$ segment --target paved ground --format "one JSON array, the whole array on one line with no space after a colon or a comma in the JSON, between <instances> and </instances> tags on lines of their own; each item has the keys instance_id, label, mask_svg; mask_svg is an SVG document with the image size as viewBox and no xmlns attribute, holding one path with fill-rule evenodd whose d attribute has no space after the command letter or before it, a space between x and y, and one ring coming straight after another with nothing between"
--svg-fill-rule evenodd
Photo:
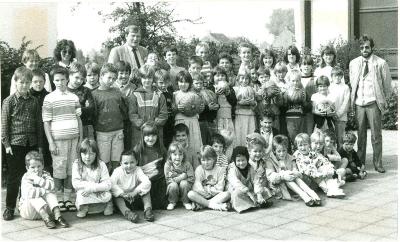
<instances>
[{"instance_id":1,"label":"paved ground","mask_svg":"<svg viewBox=\"0 0 400 242\"><path fill-rule=\"evenodd\" d=\"M278 201L269 209L252 211L242 214L238 214L234 212L220 212L205 210L197 212L187 211L181 207L173 211L155 211L156 219L154 223L144 222L142 212L139 224L130 223L118 214L107 217L100 215L90 215L84 219L77 219L73 213L65 213L65 218L72 224L71 228L50 230L44 227L43 221L25 221L18 216L15 220L7 222L2 220L2 239L21 240L134 240L272 240L318 240L355 241L395 241L398 237L397 226L398 210L397 132L389 131L384 131L383 150L387 173L378 175L371 167L371 147L369 152L367 163L368 176L366 180L345 184L344 189L348 196L344 200L334 199L327 199L323 194L323 207L309 208L299 201L294 202ZM2 206L4 208L4 188L3 190Z\"/></svg>"}]
</instances>

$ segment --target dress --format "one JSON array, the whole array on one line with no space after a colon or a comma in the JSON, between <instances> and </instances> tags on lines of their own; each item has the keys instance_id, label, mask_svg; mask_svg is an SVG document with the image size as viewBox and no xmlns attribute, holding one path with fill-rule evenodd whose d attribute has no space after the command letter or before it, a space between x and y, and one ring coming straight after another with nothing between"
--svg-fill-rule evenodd
<instances>
[{"instance_id":1,"label":"dress","mask_svg":"<svg viewBox=\"0 0 400 242\"><path fill-rule=\"evenodd\" d=\"M244 86L236 86L234 88L238 102L235 112L235 144L245 146L246 142L246 136L250 133L254 132L256 129L256 122L255 113L253 109L254 106L250 105L240 105L239 102L245 99L249 99L255 101L255 93L252 87L248 86L242 87Z\"/></svg>"},{"instance_id":2,"label":"dress","mask_svg":"<svg viewBox=\"0 0 400 242\"><path fill-rule=\"evenodd\" d=\"M90 204L102 203L106 203L110 201L112 197L110 192L111 188L111 182L106 164L100 160L97 169L92 169L84 165L81 165L79 160L77 160L73 163L72 172L72 184L76 192L76 199L75 206L79 209L81 205ZM87 197L82 195L83 190L89 187L91 192Z\"/></svg>"}]
</instances>

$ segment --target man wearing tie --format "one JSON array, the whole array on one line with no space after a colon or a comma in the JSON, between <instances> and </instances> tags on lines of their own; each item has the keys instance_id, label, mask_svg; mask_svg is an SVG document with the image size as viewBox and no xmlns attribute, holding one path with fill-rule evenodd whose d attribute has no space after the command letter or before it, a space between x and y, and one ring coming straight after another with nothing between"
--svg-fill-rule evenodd
<instances>
[{"instance_id":1,"label":"man wearing tie","mask_svg":"<svg viewBox=\"0 0 400 242\"><path fill-rule=\"evenodd\" d=\"M373 149L373 163L376 171L382 173L386 172L382 164L382 134L381 125L382 115L387 106L386 98L391 95L391 77L388 64L381 58L373 54L374 42L372 38L365 35L360 38L360 49L361 55L350 62L349 69L349 76L352 89L351 94L351 106L355 111L356 119L358 123L358 155L365 167L367 136L367 121L371 129L371 141Z\"/></svg>"},{"instance_id":2,"label":"man wearing tie","mask_svg":"<svg viewBox=\"0 0 400 242\"><path fill-rule=\"evenodd\" d=\"M111 51L108 59L108 63L111 63L115 65L118 61L124 61L130 64L132 69L130 79L133 79L133 74L137 72L136 70L141 68L140 67L144 65L144 59L148 56L148 51L145 47L139 46L139 41L140 43L141 37L140 28L135 25L131 25L125 28L126 36L126 41L124 45L114 47Z\"/></svg>"}]
</instances>

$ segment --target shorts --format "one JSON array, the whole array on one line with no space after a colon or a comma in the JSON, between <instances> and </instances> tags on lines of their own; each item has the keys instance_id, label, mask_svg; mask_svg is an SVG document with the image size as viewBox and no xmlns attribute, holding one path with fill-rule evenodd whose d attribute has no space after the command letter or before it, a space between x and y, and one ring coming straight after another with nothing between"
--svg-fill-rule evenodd
<instances>
[{"instance_id":1,"label":"shorts","mask_svg":"<svg viewBox=\"0 0 400 242\"><path fill-rule=\"evenodd\" d=\"M21 217L26 219L33 220L41 219L41 217L39 213L40 209L47 204L52 212L54 207L58 206L58 201L56 195L53 193L47 193L41 197L37 198L31 198L27 200L20 203L19 209L20 215Z\"/></svg>"},{"instance_id":2,"label":"shorts","mask_svg":"<svg viewBox=\"0 0 400 242\"><path fill-rule=\"evenodd\" d=\"M78 142L79 138L72 138L74 139L60 140L56 140L54 141L57 147L59 152L58 155L51 154L53 162L52 161L53 169L53 177L59 179L66 179L67 177L72 175L72 164L78 157Z\"/></svg>"},{"instance_id":3,"label":"shorts","mask_svg":"<svg viewBox=\"0 0 400 242\"><path fill-rule=\"evenodd\" d=\"M124 138L123 129L120 130L107 132L102 132L96 131L97 142L100 154L100 158L103 162L108 163L111 161L119 161L122 153L124 149Z\"/></svg>"}]
</instances>

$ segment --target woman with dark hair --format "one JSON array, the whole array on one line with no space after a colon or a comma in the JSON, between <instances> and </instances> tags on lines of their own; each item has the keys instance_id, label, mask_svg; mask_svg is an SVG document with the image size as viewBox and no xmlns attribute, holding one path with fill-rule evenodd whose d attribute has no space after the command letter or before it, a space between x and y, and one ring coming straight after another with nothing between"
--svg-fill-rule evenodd
<instances>
[{"instance_id":1,"label":"woman with dark hair","mask_svg":"<svg viewBox=\"0 0 400 242\"><path fill-rule=\"evenodd\" d=\"M295 45L292 45L288 47L285 53L284 60L285 61L287 65L288 73L292 72L290 71L296 69L300 71L300 65L299 67L300 59L300 53L298 49Z\"/></svg>"},{"instance_id":2,"label":"woman with dark hair","mask_svg":"<svg viewBox=\"0 0 400 242\"><path fill-rule=\"evenodd\" d=\"M274 70L275 65L277 62L277 56L275 52L271 49L265 49L261 54L259 59L260 67L264 67L264 68L269 70L270 74L270 78L272 78L272 80L276 80L276 77L273 70Z\"/></svg>"},{"instance_id":3,"label":"woman with dark hair","mask_svg":"<svg viewBox=\"0 0 400 242\"><path fill-rule=\"evenodd\" d=\"M69 69L70 64L73 62L76 56L76 49L73 41L64 39L61 39L57 44L55 49L54 50L54 57L57 62L57 65Z\"/></svg>"},{"instance_id":4,"label":"woman with dark hair","mask_svg":"<svg viewBox=\"0 0 400 242\"><path fill-rule=\"evenodd\" d=\"M336 64L336 53L335 49L331 46L325 46L322 48L321 55L321 63L319 67L315 70L314 74L315 78L319 78L318 77L323 75L328 77L330 81L331 82L332 82L331 75L332 69Z\"/></svg>"}]
</instances>

